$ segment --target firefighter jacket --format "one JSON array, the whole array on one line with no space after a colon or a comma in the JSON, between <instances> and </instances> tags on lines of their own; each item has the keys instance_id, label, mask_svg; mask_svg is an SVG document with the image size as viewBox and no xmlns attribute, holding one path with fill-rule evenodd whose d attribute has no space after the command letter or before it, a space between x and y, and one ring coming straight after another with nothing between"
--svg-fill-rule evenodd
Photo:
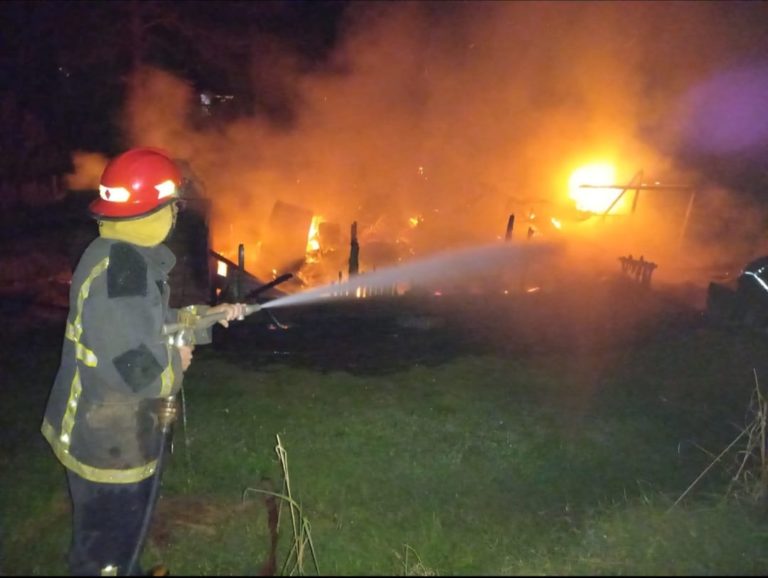
<instances>
[{"instance_id":1,"label":"firefighter jacket","mask_svg":"<svg viewBox=\"0 0 768 578\"><path fill-rule=\"evenodd\" d=\"M161 433L155 412L159 400L177 392L182 380L181 360L178 350L162 337L163 323L175 322L177 312L169 307L168 273L176 262L173 253L163 244L144 247L118 240L99 237L90 244L83 254L73 275L70 293L70 305L60 366L48 401L41 431L63 465L87 480L104 483L133 483L151 476L155 470Z\"/></svg>"}]
</instances>

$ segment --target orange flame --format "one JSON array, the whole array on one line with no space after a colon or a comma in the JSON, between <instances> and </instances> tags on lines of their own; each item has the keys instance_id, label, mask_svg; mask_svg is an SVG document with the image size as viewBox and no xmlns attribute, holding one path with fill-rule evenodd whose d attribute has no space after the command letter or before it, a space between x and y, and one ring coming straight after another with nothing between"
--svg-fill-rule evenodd
<instances>
[{"instance_id":1,"label":"orange flame","mask_svg":"<svg viewBox=\"0 0 768 578\"><path fill-rule=\"evenodd\" d=\"M569 195L576 203L577 209L585 212L604 213L616 199L622 191L609 187L615 183L615 168L609 164L593 164L578 168L572 174L569 180ZM581 185L600 186L605 184L606 188L581 188Z\"/></svg>"},{"instance_id":2,"label":"orange flame","mask_svg":"<svg viewBox=\"0 0 768 578\"><path fill-rule=\"evenodd\" d=\"M317 254L320 250L319 227L324 220L323 216L315 215L312 219L308 232L306 251L307 255L307 261L309 262L316 261Z\"/></svg>"}]
</instances>

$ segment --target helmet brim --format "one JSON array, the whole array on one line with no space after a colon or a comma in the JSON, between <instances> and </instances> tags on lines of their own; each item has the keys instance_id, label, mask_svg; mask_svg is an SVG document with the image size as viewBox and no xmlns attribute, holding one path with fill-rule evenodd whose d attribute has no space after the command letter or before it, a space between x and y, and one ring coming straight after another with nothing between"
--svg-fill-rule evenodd
<instances>
[{"instance_id":1,"label":"helmet brim","mask_svg":"<svg viewBox=\"0 0 768 578\"><path fill-rule=\"evenodd\" d=\"M89 204L89 211L92 217L97 220L130 220L142 218L153 214L167 206L181 200L177 197L170 197L162 203L146 208L144 204L130 203L123 203L119 204L105 200L100 197Z\"/></svg>"}]
</instances>

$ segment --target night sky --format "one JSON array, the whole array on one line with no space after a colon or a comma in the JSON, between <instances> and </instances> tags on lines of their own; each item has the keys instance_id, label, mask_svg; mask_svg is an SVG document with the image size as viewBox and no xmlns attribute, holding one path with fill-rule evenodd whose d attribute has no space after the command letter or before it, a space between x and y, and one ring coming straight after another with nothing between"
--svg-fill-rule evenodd
<instances>
[{"instance_id":1,"label":"night sky","mask_svg":"<svg viewBox=\"0 0 768 578\"><path fill-rule=\"evenodd\" d=\"M54 140L65 149L80 149L112 152L124 146L114 120L123 101L127 76L136 62L159 67L184 77L201 90L232 94L248 104L241 112L247 114L270 103L255 102L254 92L258 87L244 79L240 68L252 53L254 43L270 41L291 52L308 69L322 61L335 42L338 23L347 3L335 1L243 2L180 2L11 1L0 3L0 19L3 31L0 37L0 92L13 96L23 108L40 117ZM275 106L270 112L276 116L289 114Z\"/></svg>"},{"instance_id":2,"label":"night sky","mask_svg":"<svg viewBox=\"0 0 768 578\"><path fill-rule=\"evenodd\" d=\"M0 36L0 92L14 97L22 108L41 118L52 139L63 148L114 152L125 145L114 119L125 98L125 85L130 72L138 63L158 67L185 78L198 89L237 95L240 115L265 113L279 122L289 122L294 112L290 96L282 92L273 93L273 83L245 64L277 51L290 54L303 72L324 64L342 34L347 34L364 19L351 19L344 25L345 12L363 12L378 3L372 2L315 1L294 0L250 2L63 1L0 2L3 32ZM728 47L747 63L768 60L768 7L764 2L710 2L706 22L718 21L742 39L738 48ZM420 4L426 23L434 24L435 36L448 30L477 4L476 13L487 9L487 3L428 2ZM736 160L728 154L713 157L704 150L700 155L726 172L748 172L751 179L760 178L764 167L757 159L767 150L761 147ZM681 42L687 42L688 28L695 25L699 16L662 32L665 37L648 40L667 46L677 33ZM535 37L525 38L530 47L544 52L552 50L551 41L545 36L538 45ZM544 9L558 2L518 2L518 8ZM410 2L397 2L392 10L408 11ZM662 74L645 86L651 91L664 79ZM692 17L698 3L640 3L645 4L688 4ZM629 42L638 42L631 27L625 33ZM679 156L697 159L698 155L682 150ZM638 3L622 2L630 13ZM511 36L521 32L510 28ZM565 41L562 50L571 49ZM717 109L704 114L717 115Z\"/></svg>"}]
</instances>

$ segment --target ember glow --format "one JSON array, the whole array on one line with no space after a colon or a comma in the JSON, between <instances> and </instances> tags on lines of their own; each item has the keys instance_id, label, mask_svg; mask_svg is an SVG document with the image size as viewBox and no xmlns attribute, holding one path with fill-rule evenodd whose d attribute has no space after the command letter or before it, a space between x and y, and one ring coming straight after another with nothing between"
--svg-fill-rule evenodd
<instances>
[{"instance_id":1,"label":"ember glow","mask_svg":"<svg viewBox=\"0 0 768 578\"><path fill-rule=\"evenodd\" d=\"M320 224L325 221L322 216L315 215L312 219L308 233L306 250L307 256L307 262L316 262L321 248L320 245Z\"/></svg>"},{"instance_id":2,"label":"ember glow","mask_svg":"<svg viewBox=\"0 0 768 578\"><path fill-rule=\"evenodd\" d=\"M614 188L580 188L584 185L597 186L605 185L609 186L615 184L616 172L612 165L603 163L584 166L577 169L573 172L569 180L569 195L576 203L577 210L600 214L604 213L618 197L621 191ZM611 210L616 212L616 206Z\"/></svg>"}]
</instances>

